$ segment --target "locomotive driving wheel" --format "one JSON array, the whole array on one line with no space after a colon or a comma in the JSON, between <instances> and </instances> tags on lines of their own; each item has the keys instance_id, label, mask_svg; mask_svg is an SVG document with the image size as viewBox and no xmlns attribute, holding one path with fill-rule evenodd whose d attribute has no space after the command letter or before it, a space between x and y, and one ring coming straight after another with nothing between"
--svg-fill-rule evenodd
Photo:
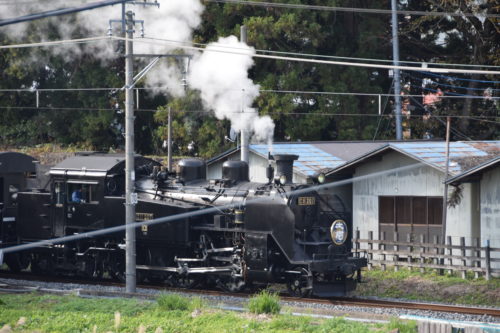
<instances>
[{"instance_id":1,"label":"locomotive driving wheel","mask_svg":"<svg viewBox=\"0 0 500 333\"><path fill-rule=\"evenodd\" d=\"M312 273L303 267L296 267L292 270L298 273L291 275L287 283L287 288L290 295L294 297L307 297L311 294L312 290L313 278Z\"/></svg>"}]
</instances>

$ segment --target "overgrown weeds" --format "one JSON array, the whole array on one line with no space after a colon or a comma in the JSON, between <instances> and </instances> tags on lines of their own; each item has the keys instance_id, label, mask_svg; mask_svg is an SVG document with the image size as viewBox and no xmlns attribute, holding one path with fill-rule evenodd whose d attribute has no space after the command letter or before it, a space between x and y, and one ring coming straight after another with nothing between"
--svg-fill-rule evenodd
<instances>
[{"instance_id":1,"label":"overgrown weeds","mask_svg":"<svg viewBox=\"0 0 500 333\"><path fill-rule=\"evenodd\" d=\"M176 310L181 311L190 311L202 309L205 305L202 299L197 297L189 299L185 297L178 294L164 294L157 297L157 302L160 309L168 311L172 311Z\"/></svg>"},{"instance_id":2,"label":"overgrown weeds","mask_svg":"<svg viewBox=\"0 0 500 333\"><path fill-rule=\"evenodd\" d=\"M494 278L488 281L483 278L471 279L469 274L465 280L455 274L446 273L441 275L436 270L428 270L423 273L414 270L402 269L396 272L390 269L384 271L377 269L364 272L364 283L359 284L355 295L362 296L391 297L425 301L432 301L472 305L487 305L500 306L500 278Z\"/></svg>"},{"instance_id":3,"label":"overgrown weeds","mask_svg":"<svg viewBox=\"0 0 500 333\"><path fill-rule=\"evenodd\" d=\"M264 290L250 298L248 306L250 312L257 314L277 314L281 311L281 306L279 302L279 298L278 294L265 290Z\"/></svg>"}]
</instances>

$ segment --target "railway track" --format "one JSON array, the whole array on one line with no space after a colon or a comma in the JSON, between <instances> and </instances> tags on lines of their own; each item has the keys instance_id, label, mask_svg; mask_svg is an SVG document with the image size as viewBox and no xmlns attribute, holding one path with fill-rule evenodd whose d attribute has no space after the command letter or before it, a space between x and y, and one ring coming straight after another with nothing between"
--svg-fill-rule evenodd
<instances>
[{"instance_id":1,"label":"railway track","mask_svg":"<svg viewBox=\"0 0 500 333\"><path fill-rule=\"evenodd\" d=\"M396 308L414 310L454 313L472 315L488 315L500 319L500 309L492 308L484 308L420 302L396 301L354 298L346 297L324 298L300 298L287 296L285 294L280 295L281 301L292 303L307 303L331 305L379 308ZM35 281L65 283L112 286L117 287L125 287L124 283L121 283L108 280L100 280L94 281L75 278L38 276L26 273L12 273L4 271L0 271L0 278ZM254 294L246 292L236 293L223 292L219 290L201 289L182 289L167 287L163 285L141 284L137 288L160 290L165 291L212 296L248 298ZM141 294L130 295L120 292L95 292L96 296L107 294L113 296L141 296Z\"/></svg>"}]
</instances>

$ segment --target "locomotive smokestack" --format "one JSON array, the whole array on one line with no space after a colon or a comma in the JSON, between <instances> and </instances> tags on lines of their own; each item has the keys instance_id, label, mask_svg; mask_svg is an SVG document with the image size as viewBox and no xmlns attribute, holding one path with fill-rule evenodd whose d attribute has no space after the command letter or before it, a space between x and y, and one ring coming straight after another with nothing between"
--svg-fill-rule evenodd
<instances>
[{"instance_id":1,"label":"locomotive smokestack","mask_svg":"<svg viewBox=\"0 0 500 333\"><path fill-rule=\"evenodd\" d=\"M276 175L277 179L283 175L286 177L286 184L292 183L293 177L293 164L295 159L296 161L299 157L298 155L286 154L277 154L279 155L274 155L274 159L276 162L277 170Z\"/></svg>"}]
</instances>

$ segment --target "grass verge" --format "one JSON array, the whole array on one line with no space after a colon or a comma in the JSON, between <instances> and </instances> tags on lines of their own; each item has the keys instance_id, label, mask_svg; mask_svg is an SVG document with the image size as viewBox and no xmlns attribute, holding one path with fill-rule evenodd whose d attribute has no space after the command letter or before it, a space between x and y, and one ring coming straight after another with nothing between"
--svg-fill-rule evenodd
<instances>
[{"instance_id":1,"label":"grass verge","mask_svg":"<svg viewBox=\"0 0 500 333\"><path fill-rule=\"evenodd\" d=\"M469 278L465 279L452 274L439 275L437 272L430 270L426 272L422 273L405 269L396 272L389 268L386 272L379 269L363 272L364 276L364 283L359 284L354 294L361 297L368 296L399 298L414 300L431 301L457 304L472 305L480 305L500 307L500 278L494 278L488 281L482 278L476 279Z\"/></svg>"},{"instance_id":2,"label":"grass verge","mask_svg":"<svg viewBox=\"0 0 500 333\"><path fill-rule=\"evenodd\" d=\"M264 290L259 293L251 297L248 304L249 311L256 314L279 314L281 307L278 294L265 290Z\"/></svg>"},{"instance_id":3,"label":"grass verge","mask_svg":"<svg viewBox=\"0 0 500 333\"><path fill-rule=\"evenodd\" d=\"M326 319L293 316L288 314L268 316L223 311L199 306L201 301L193 299L180 302L178 298L160 297L163 301L158 302L124 299L85 299L72 296L58 296L34 294L0 295L0 326L9 325L13 332L138 332L212 332L216 333L227 332L371 332L388 332L398 327L403 332L416 332L416 323L395 321L387 325L373 325L348 321L342 318ZM172 310L164 309L165 303L173 306Z\"/></svg>"}]
</instances>

